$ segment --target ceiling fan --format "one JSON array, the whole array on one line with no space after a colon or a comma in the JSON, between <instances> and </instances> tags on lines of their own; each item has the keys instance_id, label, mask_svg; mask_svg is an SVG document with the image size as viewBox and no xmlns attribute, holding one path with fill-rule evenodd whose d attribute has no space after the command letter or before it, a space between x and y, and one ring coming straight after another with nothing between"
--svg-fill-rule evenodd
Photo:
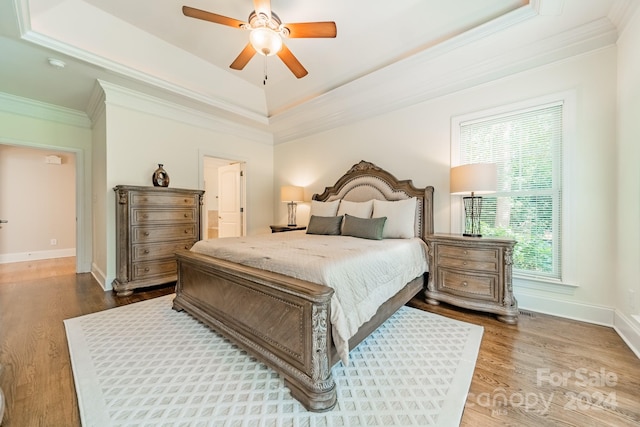
<instances>
[{"instance_id":1,"label":"ceiling fan","mask_svg":"<svg viewBox=\"0 0 640 427\"><path fill-rule=\"evenodd\" d=\"M253 0L254 8L246 22L187 6L183 6L182 11L185 16L246 30L250 31L249 42L229 67L236 70L242 70L256 53L266 56L277 55L297 78L303 78L308 72L283 42L282 38L335 38L337 33L336 25L333 21L298 23L289 23L283 24L279 17L271 11L270 0Z\"/></svg>"}]
</instances>

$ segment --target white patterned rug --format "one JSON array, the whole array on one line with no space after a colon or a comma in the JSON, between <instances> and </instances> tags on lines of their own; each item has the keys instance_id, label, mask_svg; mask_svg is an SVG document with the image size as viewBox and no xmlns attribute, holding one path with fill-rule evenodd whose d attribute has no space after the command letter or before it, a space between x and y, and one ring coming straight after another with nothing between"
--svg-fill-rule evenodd
<instances>
[{"instance_id":1,"label":"white patterned rug","mask_svg":"<svg viewBox=\"0 0 640 427\"><path fill-rule=\"evenodd\" d=\"M337 389L337 405L331 412L309 413L291 396L282 379L273 371L185 313L171 310L174 294L75 318L65 320L81 420L84 426L390 426L456 426L460 423L484 328L405 306L350 353L349 367L339 363L332 369Z\"/></svg>"}]
</instances>

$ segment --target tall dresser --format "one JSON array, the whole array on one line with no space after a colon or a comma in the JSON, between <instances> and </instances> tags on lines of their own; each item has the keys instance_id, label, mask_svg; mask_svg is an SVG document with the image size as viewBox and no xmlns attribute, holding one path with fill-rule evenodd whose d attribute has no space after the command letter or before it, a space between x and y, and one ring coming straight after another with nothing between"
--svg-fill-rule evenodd
<instances>
[{"instance_id":1,"label":"tall dresser","mask_svg":"<svg viewBox=\"0 0 640 427\"><path fill-rule=\"evenodd\" d=\"M195 242L201 239L201 213L204 191L171 188L117 185L114 189L116 193L116 276L112 285L118 296L130 295L134 289L169 283L177 280L177 268L175 253L177 249L190 249Z\"/></svg>"}]
</instances>

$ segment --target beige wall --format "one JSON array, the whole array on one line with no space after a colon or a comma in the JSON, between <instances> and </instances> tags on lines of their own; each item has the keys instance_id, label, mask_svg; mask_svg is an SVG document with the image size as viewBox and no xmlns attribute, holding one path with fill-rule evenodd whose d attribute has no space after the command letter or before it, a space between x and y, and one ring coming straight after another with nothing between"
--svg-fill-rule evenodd
<instances>
[{"instance_id":1,"label":"beige wall","mask_svg":"<svg viewBox=\"0 0 640 427\"><path fill-rule=\"evenodd\" d=\"M560 92L572 92L576 101L576 135L571 135L565 173L565 217L564 242L566 246L564 280L570 287L515 281L515 290L522 307L608 324L613 322L612 308L616 303L612 274L616 266L616 149L616 47L611 47L512 76L401 110L277 146L275 150L275 187L290 183L305 186L308 197L334 182L352 165L362 159L372 162L388 170L400 179L412 179L417 186L433 185L435 189L435 231L446 232L451 229L451 197L448 193L450 163L451 117ZM299 209L299 223L308 219L308 206ZM276 206L276 219L286 218L285 206Z\"/></svg>"}]
</instances>

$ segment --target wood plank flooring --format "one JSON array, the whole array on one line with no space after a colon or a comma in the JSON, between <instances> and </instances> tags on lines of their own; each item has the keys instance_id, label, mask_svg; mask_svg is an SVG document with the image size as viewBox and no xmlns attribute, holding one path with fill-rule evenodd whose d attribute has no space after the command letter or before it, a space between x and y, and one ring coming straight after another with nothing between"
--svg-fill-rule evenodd
<instances>
[{"instance_id":1,"label":"wood plank flooring","mask_svg":"<svg viewBox=\"0 0 640 427\"><path fill-rule=\"evenodd\" d=\"M481 347L461 426L640 426L640 361L612 329L535 313L521 316L519 324L512 326L497 321L493 316L447 306L429 306L419 296L410 301L411 306L449 317L484 326L484 333ZM0 387L5 393L6 405L3 427L44 426L79 426L80 422L63 320L69 318L172 293L172 287L148 289L123 298L116 297L110 292L104 292L90 274L75 274L75 260L71 259L0 265Z\"/></svg>"}]
</instances>

